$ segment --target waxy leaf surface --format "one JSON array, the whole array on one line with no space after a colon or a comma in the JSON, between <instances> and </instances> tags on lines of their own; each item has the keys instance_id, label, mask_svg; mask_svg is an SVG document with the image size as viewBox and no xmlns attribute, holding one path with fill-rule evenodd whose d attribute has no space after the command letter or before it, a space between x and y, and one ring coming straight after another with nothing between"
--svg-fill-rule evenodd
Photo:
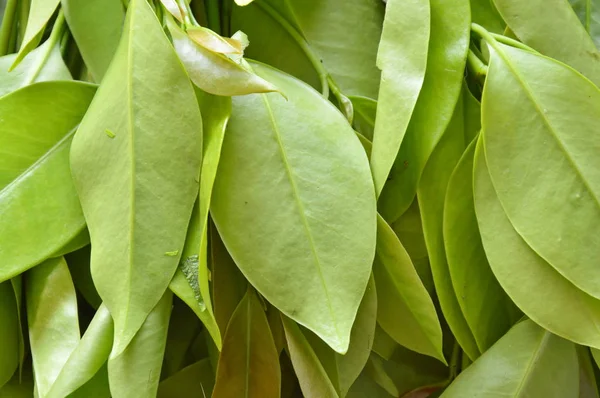
<instances>
[{"instance_id":1,"label":"waxy leaf surface","mask_svg":"<svg viewBox=\"0 0 600 398\"><path fill-rule=\"evenodd\" d=\"M162 296L176 271L183 248L186 230L197 195L201 156L201 118L193 87L149 4L143 0L131 0L129 7L124 34L114 59L74 139L71 154L71 167L90 233L92 243L91 266L93 279L100 295L115 321L115 342L112 355L117 355L123 351Z\"/></svg>"},{"instance_id":2,"label":"waxy leaf surface","mask_svg":"<svg viewBox=\"0 0 600 398\"><path fill-rule=\"evenodd\" d=\"M376 216L374 192L367 159L359 141L343 116L314 90L297 80L267 67L255 64L254 68L258 74L275 83L289 97L288 101L278 94L254 95L234 98L232 116L227 129L212 201L211 211L218 230L231 256L249 281L271 303L281 311L317 334L338 352L343 353L348 349L350 331L370 274L376 239Z\"/></svg>"}]
</instances>

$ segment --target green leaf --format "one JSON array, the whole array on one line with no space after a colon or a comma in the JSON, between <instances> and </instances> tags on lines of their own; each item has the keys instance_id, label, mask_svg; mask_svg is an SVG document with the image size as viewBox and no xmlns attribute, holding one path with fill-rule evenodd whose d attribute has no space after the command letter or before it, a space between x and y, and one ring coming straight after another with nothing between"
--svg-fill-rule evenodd
<instances>
[{"instance_id":1,"label":"green leaf","mask_svg":"<svg viewBox=\"0 0 600 398\"><path fill-rule=\"evenodd\" d=\"M377 57L377 65L382 71L373 139L373 149L371 155L371 165L376 191L379 196L387 180L403 140L423 84L426 72L430 34L430 0L388 0L382 34ZM411 40L398 40L398 38L409 36Z\"/></svg>"},{"instance_id":2,"label":"green leaf","mask_svg":"<svg viewBox=\"0 0 600 398\"><path fill-rule=\"evenodd\" d=\"M274 85L253 73L247 66L232 60L225 55L213 52L197 44L180 28L170 19L168 25L173 41L173 45L192 82L201 89L211 94L226 96L242 95L254 93L274 92L279 90Z\"/></svg>"},{"instance_id":3,"label":"green leaf","mask_svg":"<svg viewBox=\"0 0 600 398\"><path fill-rule=\"evenodd\" d=\"M392 396L396 397L400 396L398 389L393 381L384 369L383 360L379 357L372 354L365 368L365 373L374 381Z\"/></svg>"},{"instance_id":4,"label":"green leaf","mask_svg":"<svg viewBox=\"0 0 600 398\"><path fill-rule=\"evenodd\" d=\"M162 378L169 377L173 375L189 364L190 352L189 352L194 340L201 331L201 325L200 321L195 314L186 304L179 300L175 299L170 319L162 374Z\"/></svg>"},{"instance_id":5,"label":"green leaf","mask_svg":"<svg viewBox=\"0 0 600 398\"><path fill-rule=\"evenodd\" d=\"M564 278L549 264L536 254L515 230L507 217L494 189L488 171L484 155L483 141L479 140L474 163L474 187L475 207L483 243L489 263L498 281L509 296L528 317L548 330L562 337L584 345L600 348L600 337L598 333L600 322L600 301L586 294Z\"/></svg>"},{"instance_id":6,"label":"green leaf","mask_svg":"<svg viewBox=\"0 0 600 398\"><path fill-rule=\"evenodd\" d=\"M88 68L96 82L100 82L106 72L119 43L125 14L122 0L61 0L62 8L71 32L87 68Z\"/></svg>"},{"instance_id":7,"label":"green leaf","mask_svg":"<svg viewBox=\"0 0 600 398\"><path fill-rule=\"evenodd\" d=\"M375 332L372 350L384 359L389 360L398 346L398 343L381 328L381 326L377 325L375 331Z\"/></svg>"},{"instance_id":8,"label":"green leaf","mask_svg":"<svg viewBox=\"0 0 600 398\"><path fill-rule=\"evenodd\" d=\"M484 352L506 333L510 327L520 319L522 315L505 293L495 278L490 267L482 244L474 207L473 190L473 163L476 141L473 141L463 155L454 170L449 182L445 200L444 215L444 239L449 269L455 293L464 316L472 332L480 351Z\"/></svg>"},{"instance_id":9,"label":"green leaf","mask_svg":"<svg viewBox=\"0 0 600 398\"><path fill-rule=\"evenodd\" d=\"M596 48L600 47L600 1L596 0L569 0L573 9L576 13L583 25L595 44Z\"/></svg>"},{"instance_id":10,"label":"green leaf","mask_svg":"<svg viewBox=\"0 0 600 398\"><path fill-rule=\"evenodd\" d=\"M29 398L33 397L34 393L34 385L32 372L30 368L25 372L24 371L22 376L16 373L10 381L0 388L0 398Z\"/></svg>"},{"instance_id":11,"label":"green leaf","mask_svg":"<svg viewBox=\"0 0 600 398\"><path fill-rule=\"evenodd\" d=\"M214 381L214 372L211 365L210 360L206 358L186 367L172 376L159 383L157 398L169 398L190 396L207 397L212 397Z\"/></svg>"},{"instance_id":12,"label":"green leaf","mask_svg":"<svg viewBox=\"0 0 600 398\"><path fill-rule=\"evenodd\" d=\"M364 371L359 377L352 387L347 396L347 398L362 398L366 397L373 398L389 398L393 397L383 388L370 378L369 378Z\"/></svg>"},{"instance_id":13,"label":"green leaf","mask_svg":"<svg viewBox=\"0 0 600 398\"><path fill-rule=\"evenodd\" d=\"M91 379L69 396L69 398L111 398L108 376L107 364L105 363Z\"/></svg>"},{"instance_id":14,"label":"green leaf","mask_svg":"<svg viewBox=\"0 0 600 398\"><path fill-rule=\"evenodd\" d=\"M499 34L503 34L506 26L506 24L502 18L494 5L493 0L470 0L471 16L473 24L474 22L484 27L489 31Z\"/></svg>"},{"instance_id":15,"label":"green leaf","mask_svg":"<svg viewBox=\"0 0 600 398\"><path fill-rule=\"evenodd\" d=\"M573 284L594 297L600 298L600 275L597 271L597 265L600 260L600 201L600 175L596 172L600 164L596 155L600 149L597 127L600 123L600 90L572 69L556 61L525 51L497 44L493 50L482 102L483 137L489 172L499 199L514 228L535 251ZM564 87L569 87L569 95L565 96Z\"/></svg>"},{"instance_id":16,"label":"green leaf","mask_svg":"<svg viewBox=\"0 0 600 398\"><path fill-rule=\"evenodd\" d=\"M0 337L3 342L3 347L0 351L0 390L12 377L20 362L20 319L17 310L17 303L15 299L15 293L10 281L0 283L0 317L1 333Z\"/></svg>"},{"instance_id":17,"label":"green leaf","mask_svg":"<svg viewBox=\"0 0 600 398\"><path fill-rule=\"evenodd\" d=\"M579 398L599 398L600 396L598 391L594 367L590 350L586 347L577 345L577 350L579 365Z\"/></svg>"},{"instance_id":18,"label":"green leaf","mask_svg":"<svg viewBox=\"0 0 600 398\"><path fill-rule=\"evenodd\" d=\"M112 356L116 356L123 351L162 296L176 271L185 238L185 232L197 194L201 155L201 117L192 86L150 6L145 0L131 0L129 7L124 34L114 59L74 139L71 154L71 167L92 240L91 270L96 287L115 322L115 339Z\"/></svg>"},{"instance_id":19,"label":"green leaf","mask_svg":"<svg viewBox=\"0 0 600 398\"><path fill-rule=\"evenodd\" d=\"M372 142L375 123L376 112L378 101L366 97L354 96L347 97L352 101L354 111L353 126L358 132ZM367 151L369 156L371 151Z\"/></svg>"},{"instance_id":20,"label":"green leaf","mask_svg":"<svg viewBox=\"0 0 600 398\"><path fill-rule=\"evenodd\" d=\"M286 316L282 316L283 323L290 357L303 394L309 397L338 398L339 395L333 382L330 378L322 363L297 324Z\"/></svg>"},{"instance_id":21,"label":"green leaf","mask_svg":"<svg viewBox=\"0 0 600 398\"><path fill-rule=\"evenodd\" d=\"M434 357L445 363L442 351L442 330L432 301L415 270L408 254L393 231L383 219L378 217L378 230L377 249L374 266L374 272L378 295L378 301L386 304L378 306L377 320L380 326L393 338L400 344L414 351Z\"/></svg>"},{"instance_id":22,"label":"green leaf","mask_svg":"<svg viewBox=\"0 0 600 398\"><path fill-rule=\"evenodd\" d=\"M375 245L376 214L374 193L366 156L357 138L345 119L334 107L308 86L291 77L256 63L253 67L258 74L272 81L288 95L289 101L276 94L244 96L233 98L233 110L224 143L211 209L216 226L230 254L247 279L271 303L285 314L314 332L338 352L343 353L348 349L350 330L370 274Z\"/></svg>"},{"instance_id":23,"label":"green leaf","mask_svg":"<svg viewBox=\"0 0 600 398\"><path fill-rule=\"evenodd\" d=\"M259 299L253 289L249 289L232 316L223 340L223 347L219 359L213 395L214 398L227 397L279 397L281 380L278 355L265 313Z\"/></svg>"},{"instance_id":24,"label":"green leaf","mask_svg":"<svg viewBox=\"0 0 600 398\"><path fill-rule=\"evenodd\" d=\"M451 282L443 239L443 216L444 200L452 171L460 158L468 142L465 138L467 121L474 116L472 112L467 113L467 108L463 93L463 101L459 101L455 110L454 115L439 143L432 154L425 169L418 188L418 196L425 239L428 251L432 274L441 309L450 328L460 345L469 357L473 359L480 355L472 333L463 315Z\"/></svg>"},{"instance_id":25,"label":"green leaf","mask_svg":"<svg viewBox=\"0 0 600 398\"><path fill-rule=\"evenodd\" d=\"M48 398L59 398L68 396L83 386L97 374L106 362L109 356L112 346L113 334L114 330L112 318L107 308L102 304L98 309L86 331L76 347L72 352L63 366L46 396Z\"/></svg>"},{"instance_id":26,"label":"green leaf","mask_svg":"<svg viewBox=\"0 0 600 398\"><path fill-rule=\"evenodd\" d=\"M80 335L77 311L77 297L66 262L63 258L53 258L35 267L26 274L26 295L28 326L36 389L40 397L46 397L53 384L57 379L63 367L80 342Z\"/></svg>"},{"instance_id":27,"label":"green leaf","mask_svg":"<svg viewBox=\"0 0 600 398\"><path fill-rule=\"evenodd\" d=\"M27 21L26 28L19 51L11 67L13 69L23 60L25 56L31 52L39 43L42 37L45 28L60 3L60 0L31 0L30 12Z\"/></svg>"},{"instance_id":28,"label":"green leaf","mask_svg":"<svg viewBox=\"0 0 600 398\"><path fill-rule=\"evenodd\" d=\"M170 291L166 291L155 307L146 318L143 324L124 351L117 356L111 355L108 361L108 371L110 383L110 389L113 397L128 397L153 398L157 396L157 392L165 348L172 303L172 295Z\"/></svg>"},{"instance_id":29,"label":"green leaf","mask_svg":"<svg viewBox=\"0 0 600 398\"><path fill-rule=\"evenodd\" d=\"M395 221L412 203L416 194L418 184L428 159L441 138L451 119L460 94L470 36L470 16L468 0L431 0L431 30L426 72L423 85L412 116L393 166L389 174L389 178L379 199L379 210L383 217L390 222ZM397 125L384 120L385 126L396 133ZM391 112L398 112L398 108L392 108ZM398 91L393 94L398 98L405 97L397 95Z\"/></svg>"},{"instance_id":30,"label":"green leaf","mask_svg":"<svg viewBox=\"0 0 600 398\"><path fill-rule=\"evenodd\" d=\"M91 274L90 265L91 246L86 246L86 247L66 255L65 257L76 288L82 295L88 304L90 304L94 309L98 309L102 303L102 301L94 285Z\"/></svg>"},{"instance_id":31,"label":"green leaf","mask_svg":"<svg viewBox=\"0 0 600 398\"><path fill-rule=\"evenodd\" d=\"M44 44L30 52L19 64L16 68L9 72L10 67L16 58L16 54L12 54L0 57L0 97L27 85L37 82L57 80L72 80L71 75L64 62L61 56L59 46L57 45L51 48L51 43L47 40Z\"/></svg>"},{"instance_id":32,"label":"green leaf","mask_svg":"<svg viewBox=\"0 0 600 398\"><path fill-rule=\"evenodd\" d=\"M596 84L600 84L600 54L589 35L571 8L568 1L560 0L533 0L529 1L513 0L494 0L498 10L510 28L520 40L543 54L568 64L589 78Z\"/></svg>"},{"instance_id":33,"label":"green leaf","mask_svg":"<svg viewBox=\"0 0 600 398\"><path fill-rule=\"evenodd\" d=\"M2 266L0 273L0 281L6 280L45 260L79 233L86 226L76 192L71 181L71 172L69 168L69 148L73 134L95 92L94 86L76 82L45 82L23 88L0 99L1 128L3 132L0 136L0 214L0 241L5 243L0 248L0 262Z\"/></svg>"},{"instance_id":34,"label":"green leaf","mask_svg":"<svg viewBox=\"0 0 600 398\"><path fill-rule=\"evenodd\" d=\"M579 378L576 349L573 344L544 330L528 319L513 327L507 334L462 373L458 377L440 397L445 398L459 397L486 398L503 397L501 398L516 397L577 398Z\"/></svg>"},{"instance_id":35,"label":"green leaf","mask_svg":"<svg viewBox=\"0 0 600 398\"><path fill-rule=\"evenodd\" d=\"M25 337L23 329L24 327L24 317L23 313L24 309L23 300L23 278L22 274L10 279L14 294L16 307L18 322L18 338L19 360L19 377L22 376L25 359Z\"/></svg>"}]
</instances>

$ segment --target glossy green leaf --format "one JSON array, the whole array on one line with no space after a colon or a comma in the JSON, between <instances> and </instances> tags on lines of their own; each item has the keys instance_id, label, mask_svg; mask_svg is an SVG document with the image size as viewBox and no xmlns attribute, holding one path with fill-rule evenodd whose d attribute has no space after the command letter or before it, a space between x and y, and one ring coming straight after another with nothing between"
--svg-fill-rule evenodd
<instances>
[{"instance_id":1,"label":"glossy green leaf","mask_svg":"<svg viewBox=\"0 0 600 398\"><path fill-rule=\"evenodd\" d=\"M60 3L60 0L31 0L31 4L29 16L27 21L25 33L18 53L11 67L14 68L22 61L24 57L36 47L41 39L44 29Z\"/></svg>"},{"instance_id":2,"label":"glossy green leaf","mask_svg":"<svg viewBox=\"0 0 600 398\"><path fill-rule=\"evenodd\" d=\"M123 352L116 356L111 355L108 361L108 371L110 383L110 390L113 397L127 397L156 398L163 359L172 304L172 293L168 290L159 301L156 306L150 313L137 333Z\"/></svg>"},{"instance_id":3,"label":"glossy green leaf","mask_svg":"<svg viewBox=\"0 0 600 398\"><path fill-rule=\"evenodd\" d=\"M173 40L173 44L178 55L193 83L203 90L211 94L226 96L240 95L278 91L274 85L255 74L245 66L230 59L224 55L213 52L197 44L180 28L171 21L168 25Z\"/></svg>"},{"instance_id":4,"label":"glossy green leaf","mask_svg":"<svg viewBox=\"0 0 600 398\"><path fill-rule=\"evenodd\" d=\"M493 0L470 0L472 22L476 23L484 27L490 31L499 34L503 34L506 26L506 24L500 15L493 2Z\"/></svg>"},{"instance_id":5,"label":"glossy green leaf","mask_svg":"<svg viewBox=\"0 0 600 398\"><path fill-rule=\"evenodd\" d=\"M277 352L265 313L259 299L253 289L249 289L232 316L223 340L223 347L219 359L213 397L251 397L262 398L279 397L281 378Z\"/></svg>"},{"instance_id":6,"label":"glossy green leaf","mask_svg":"<svg viewBox=\"0 0 600 398\"><path fill-rule=\"evenodd\" d=\"M172 398L189 396L212 397L214 382L214 372L211 365L210 360L207 358L190 365L177 373L161 382L158 389L157 398Z\"/></svg>"},{"instance_id":7,"label":"glossy green leaf","mask_svg":"<svg viewBox=\"0 0 600 398\"><path fill-rule=\"evenodd\" d=\"M173 278L170 283L169 288L182 300L189 306L206 327L215 343L220 350L221 346L221 335L213 313L208 283L208 268L203 264L202 279L200 276L200 270L199 251L201 247L200 210L200 206L198 201L196 201L188 228L186 239L179 266Z\"/></svg>"},{"instance_id":8,"label":"glossy green leaf","mask_svg":"<svg viewBox=\"0 0 600 398\"><path fill-rule=\"evenodd\" d=\"M393 231L383 219L378 217L378 228L377 249L374 266L374 272L378 295L378 302L387 304L378 306L377 320L380 326L401 345L420 353L432 356L445 363L442 351L442 330L432 301L415 270L408 254Z\"/></svg>"},{"instance_id":9,"label":"glossy green leaf","mask_svg":"<svg viewBox=\"0 0 600 398\"><path fill-rule=\"evenodd\" d=\"M472 333L463 315L452 285L445 250L443 238L443 215L444 201L450 176L454 167L458 162L468 142L465 138L466 132L467 119L473 116L472 113L467 113L463 94L463 101L459 101L455 110L453 118L429 160L418 187L418 199L420 207L424 233L434 282L441 309L450 328L462 348L471 359L479 356L479 351Z\"/></svg>"},{"instance_id":10,"label":"glossy green leaf","mask_svg":"<svg viewBox=\"0 0 600 398\"><path fill-rule=\"evenodd\" d=\"M192 86L150 6L145 0L131 0L129 7L124 34L114 59L74 139L71 154L71 167L92 240L91 273L99 293L115 321L115 341L112 355L116 356L124 350L165 291L175 272L183 249L186 229L197 193L201 156L201 117Z\"/></svg>"},{"instance_id":11,"label":"glossy green leaf","mask_svg":"<svg viewBox=\"0 0 600 398\"><path fill-rule=\"evenodd\" d=\"M426 72L430 34L430 2L426 0L412 0L408 1L390 0L386 7L385 18L377 58L377 65L382 71L373 141L373 148L371 156L371 166L377 194L381 193L396 159L424 82ZM398 40L398 37L408 37L412 40ZM400 97L397 93L404 93Z\"/></svg>"},{"instance_id":12,"label":"glossy green leaf","mask_svg":"<svg viewBox=\"0 0 600 398\"><path fill-rule=\"evenodd\" d=\"M600 54L584 27L580 22L567 1L561 0L533 0L529 1L511 0L494 0L498 10L511 29L521 41L545 55L566 63L585 75L595 83L600 85Z\"/></svg>"},{"instance_id":13,"label":"glossy green leaf","mask_svg":"<svg viewBox=\"0 0 600 398\"><path fill-rule=\"evenodd\" d=\"M596 171L600 165L596 160L600 145L596 138L600 119L600 90L572 69L553 60L518 49L497 44L493 50L482 102L483 137L488 168L499 199L511 223L528 244L567 279L592 296L600 299L600 277L596 266L600 258L600 234L596 233L600 220L600 177ZM564 87L569 87L570 96L565 96Z\"/></svg>"},{"instance_id":14,"label":"glossy green leaf","mask_svg":"<svg viewBox=\"0 0 600 398\"><path fill-rule=\"evenodd\" d=\"M3 343L3 347L0 351L0 390L12 377L19 365L20 359L20 351L19 347L20 335L20 319L17 310L17 303L15 299L15 293L10 281L0 283L0 324L1 326L0 333Z\"/></svg>"},{"instance_id":15,"label":"glossy green leaf","mask_svg":"<svg viewBox=\"0 0 600 398\"><path fill-rule=\"evenodd\" d=\"M0 97L20 88L35 82L58 80L71 80L71 74L65 65L60 53L59 46L50 47L51 43L47 40L44 44L30 52L21 62L16 68L9 72L10 67L16 58L16 54L7 55L0 58Z\"/></svg>"},{"instance_id":16,"label":"glossy green leaf","mask_svg":"<svg viewBox=\"0 0 600 398\"><path fill-rule=\"evenodd\" d=\"M473 141L462 156L449 180L444 209L444 240L448 264L454 290L466 321L472 332L480 351L484 352L503 336L522 315L505 293L495 278L490 267L482 244L474 207L473 190L473 163L476 141Z\"/></svg>"},{"instance_id":17,"label":"glossy green leaf","mask_svg":"<svg viewBox=\"0 0 600 398\"><path fill-rule=\"evenodd\" d=\"M351 327L370 274L375 242L375 199L366 155L354 133L343 116L311 88L291 77L256 63L254 67L258 74L272 81L288 95L288 101L277 94L234 97L232 115L225 138L218 175L216 180L211 210L216 226L231 256L249 281L271 303L284 313L313 331L341 354L347 350Z\"/></svg>"},{"instance_id":18,"label":"glossy green leaf","mask_svg":"<svg viewBox=\"0 0 600 398\"><path fill-rule=\"evenodd\" d=\"M77 390L93 378L106 362L109 356L112 347L114 328L111 316L107 308L102 304L98 309L93 319L76 347L72 352L65 363L53 384L45 396L49 398L59 398L66 397Z\"/></svg>"},{"instance_id":19,"label":"glossy green leaf","mask_svg":"<svg viewBox=\"0 0 600 398\"><path fill-rule=\"evenodd\" d=\"M119 43L125 14L122 0L61 0L62 8L68 25L83 59L96 82L100 82L106 72Z\"/></svg>"},{"instance_id":20,"label":"glossy green leaf","mask_svg":"<svg viewBox=\"0 0 600 398\"><path fill-rule=\"evenodd\" d=\"M573 9L578 16L582 24L591 37L597 48L600 47L600 1L596 0L569 0Z\"/></svg>"},{"instance_id":21,"label":"glossy green leaf","mask_svg":"<svg viewBox=\"0 0 600 398\"><path fill-rule=\"evenodd\" d=\"M75 289L66 263L63 258L53 258L35 267L26 274L26 295L28 326L36 389L41 397L45 397L58 377L63 367L80 342L80 335L77 308L77 301Z\"/></svg>"},{"instance_id":22,"label":"glossy green leaf","mask_svg":"<svg viewBox=\"0 0 600 398\"><path fill-rule=\"evenodd\" d=\"M74 252L70 253L65 256L75 287L82 295L89 305L96 309L103 303L94 285L91 274L90 266L91 246L87 246Z\"/></svg>"},{"instance_id":23,"label":"glossy green leaf","mask_svg":"<svg viewBox=\"0 0 600 398\"><path fill-rule=\"evenodd\" d=\"M43 261L69 241L83 229L85 224L75 189L72 184L69 166L69 148L73 134L95 92L95 88L87 84L71 82L45 82L23 88L0 99L1 128L3 132L0 136L0 215L0 241L11 243L0 246L0 280L6 280Z\"/></svg>"},{"instance_id":24,"label":"glossy green leaf","mask_svg":"<svg viewBox=\"0 0 600 398\"><path fill-rule=\"evenodd\" d=\"M410 122L384 189L379 199L379 211L386 220L395 221L412 203L416 194L418 184L428 159L441 138L451 119L460 94L470 36L470 13L468 0L431 0L431 30L426 72L423 85ZM386 128L397 129L393 123ZM397 92L393 94L398 98L402 98ZM394 107L392 112L399 112Z\"/></svg>"},{"instance_id":25,"label":"glossy green leaf","mask_svg":"<svg viewBox=\"0 0 600 398\"><path fill-rule=\"evenodd\" d=\"M247 282L239 270L229 254L216 230L213 225L211 229L211 252L213 292L216 321L222 334L224 335L232 315L246 294L248 287Z\"/></svg>"},{"instance_id":26,"label":"glossy green leaf","mask_svg":"<svg viewBox=\"0 0 600 398\"><path fill-rule=\"evenodd\" d=\"M481 139L476 151L474 173L474 185L475 207L484 248L492 270L502 287L519 308L530 318L553 333L580 344L600 348L600 337L598 333L600 322L600 301L584 293L564 278L549 264L536 254L513 228L496 194L488 172L483 150L483 143Z\"/></svg>"},{"instance_id":27,"label":"glossy green leaf","mask_svg":"<svg viewBox=\"0 0 600 398\"><path fill-rule=\"evenodd\" d=\"M286 316L282 316L283 323L290 357L303 394L309 397L338 398L339 395L333 382L313 349L297 324Z\"/></svg>"},{"instance_id":28,"label":"glossy green leaf","mask_svg":"<svg viewBox=\"0 0 600 398\"><path fill-rule=\"evenodd\" d=\"M479 398L515 397L578 398L579 380L577 356L574 344L549 333L531 321L526 320L513 327L509 332L459 376L441 396L442 398L463 397Z\"/></svg>"}]
</instances>

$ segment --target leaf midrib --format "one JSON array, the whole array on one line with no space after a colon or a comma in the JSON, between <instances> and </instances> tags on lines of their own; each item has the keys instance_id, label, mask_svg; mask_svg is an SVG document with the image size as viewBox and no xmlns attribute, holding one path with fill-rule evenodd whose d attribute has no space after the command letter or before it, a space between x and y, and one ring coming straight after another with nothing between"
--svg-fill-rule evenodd
<instances>
[{"instance_id":1,"label":"leaf midrib","mask_svg":"<svg viewBox=\"0 0 600 398\"><path fill-rule=\"evenodd\" d=\"M550 337L550 333L544 330L544 334L529 361L527 365L525 373L515 392L514 397L520 397L522 392L528 381L533 371L534 366L541 355L542 351L548 343Z\"/></svg>"},{"instance_id":2,"label":"leaf midrib","mask_svg":"<svg viewBox=\"0 0 600 398\"><path fill-rule=\"evenodd\" d=\"M296 204L302 220L303 226L310 244L310 246L319 278L326 296L327 304L336 334L339 339L340 334L335 313L333 309L331 300L324 277L320 260L316 251L315 245L308 221L305 214L304 207L301 201L298 193L298 189L296 185L281 137L272 109L266 94L262 94L263 101L265 104L269 117L282 159L293 193Z\"/></svg>"}]
</instances>

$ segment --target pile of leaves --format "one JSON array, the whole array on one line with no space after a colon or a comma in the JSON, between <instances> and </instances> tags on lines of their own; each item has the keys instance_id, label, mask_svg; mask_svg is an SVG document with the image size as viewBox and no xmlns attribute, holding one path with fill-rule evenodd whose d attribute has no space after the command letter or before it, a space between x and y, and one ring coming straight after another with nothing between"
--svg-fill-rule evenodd
<instances>
[{"instance_id":1,"label":"pile of leaves","mask_svg":"<svg viewBox=\"0 0 600 398\"><path fill-rule=\"evenodd\" d=\"M600 3L586 0L254 0L0 0L0 398L124 397L306 398L468 397L599 398L597 383L600 342L600 100Z\"/></svg>"}]
</instances>

